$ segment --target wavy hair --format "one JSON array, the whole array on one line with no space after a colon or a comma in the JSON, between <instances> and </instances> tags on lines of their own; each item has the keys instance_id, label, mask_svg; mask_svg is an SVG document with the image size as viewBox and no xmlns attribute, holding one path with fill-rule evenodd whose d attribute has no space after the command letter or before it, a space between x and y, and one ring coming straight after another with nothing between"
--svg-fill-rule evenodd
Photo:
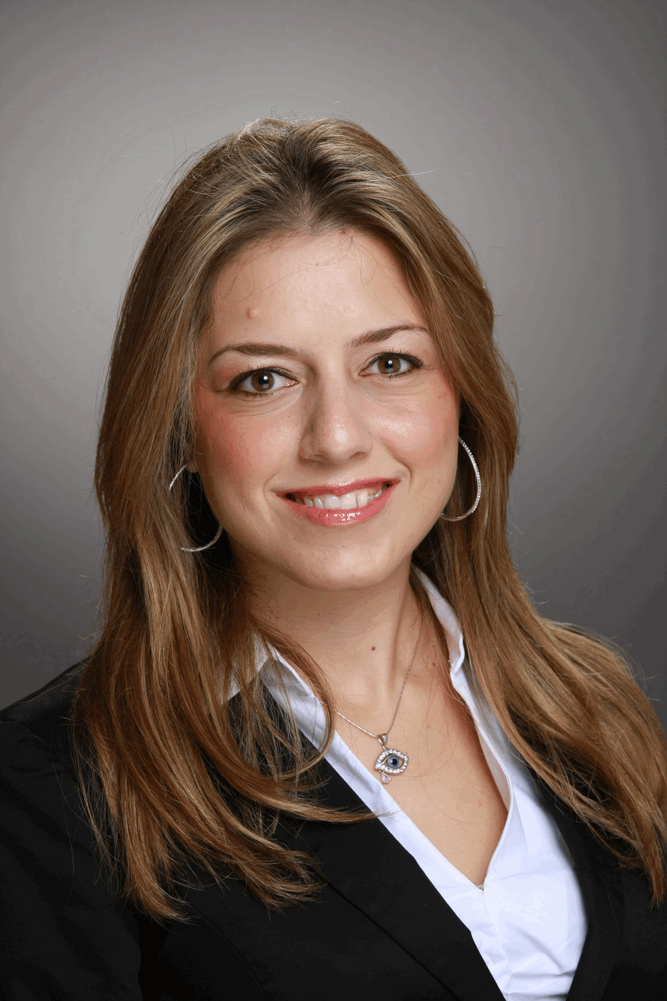
<instances>
[{"instance_id":1,"label":"wavy hair","mask_svg":"<svg viewBox=\"0 0 667 1001\"><path fill-rule=\"evenodd\" d=\"M654 711L619 655L594 638L538 616L512 564L506 530L508 487L517 449L516 405L512 379L493 340L494 308L473 257L463 240L394 154L359 126L344 120L285 121L266 119L251 124L209 148L179 182L155 222L135 266L121 310L111 360L97 456L96 487L107 534L103 629L82 673L75 703L74 721L86 805L102 853L128 899L156 918L184 916L179 889L193 863L217 879L232 871L268 906L282 906L313 893L318 882L310 859L273 838L278 818L350 820L324 808L313 794L316 756L304 748L292 720L280 718L256 672L256 644L272 645L303 670L325 705L331 739L333 710L315 664L284 636L267 634L253 618L246 590L225 537L210 553L183 552L212 535L210 514L196 477L182 476L170 494L169 483L194 450L192 391L197 340L210 318L212 286L220 271L248 245L271 235L349 227L374 235L393 251L425 313L446 370L461 396L460 433L477 458L485 488L477 513L461 523L438 521L414 553L414 563L433 580L459 617L478 684L508 738L535 773L623 864L645 873L656 901L664 894L667 789L665 740ZM468 463L461 465L448 510L453 514L465 510L474 487Z\"/></svg>"}]
</instances>

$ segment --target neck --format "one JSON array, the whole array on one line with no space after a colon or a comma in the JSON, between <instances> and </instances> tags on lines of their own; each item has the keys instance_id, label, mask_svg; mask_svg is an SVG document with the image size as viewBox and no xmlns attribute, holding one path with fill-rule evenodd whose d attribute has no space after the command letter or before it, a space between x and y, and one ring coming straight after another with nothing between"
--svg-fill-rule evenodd
<instances>
[{"instance_id":1,"label":"neck","mask_svg":"<svg viewBox=\"0 0 667 1001\"><path fill-rule=\"evenodd\" d=\"M372 703L382 716L385 709L392 709L414 653L420 630L421 610L409 583L410 563L395 570L392 577L372 586L354 590L322 591L306 587L286 577L259 580L250 576L256 616L269 628L274 628L304 648L322 671L337 707L343 711Z\"/></svg>"}]
</instances>

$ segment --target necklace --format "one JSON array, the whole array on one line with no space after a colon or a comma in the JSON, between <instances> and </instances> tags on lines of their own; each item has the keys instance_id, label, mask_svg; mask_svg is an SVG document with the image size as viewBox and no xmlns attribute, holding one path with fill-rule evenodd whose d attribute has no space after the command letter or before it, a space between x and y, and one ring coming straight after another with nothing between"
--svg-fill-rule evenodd
<instances>
[{"instance_id":1,"label":"necklace","mask_svg":"<svg viewBox=\"0 0 667 1001\"><path fill-rule=\"evenodd\" d=\"M374 768L381 773L381 780L383 784L388 784L393 776L403 773L406 769L409 762L408 754L392 747L387 746L388 737L396 719L400 705L407 683L412 671L420 644L423 630L424 618L422 613L419 634L410 664L403 681L394 713L386 732L377 734L371 732L362 727L343 714L336 710L337 714L357 729L371 737L378 740L382 747L381 751L375 763Z\"/></svg>"}]
</instances>

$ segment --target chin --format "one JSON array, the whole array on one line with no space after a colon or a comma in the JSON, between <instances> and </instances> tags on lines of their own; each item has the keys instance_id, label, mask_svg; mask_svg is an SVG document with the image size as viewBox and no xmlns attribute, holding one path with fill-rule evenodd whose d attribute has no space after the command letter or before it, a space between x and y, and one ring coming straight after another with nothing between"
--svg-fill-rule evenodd
<instances>
[{"instance_id":1,"label":"chin","mask_svg":"<svg viewBox=\"0 0 667 1001\"><path fill-rule=\"evenodd\" d=\"M306 544L303 540L287 539L279 546L275 545L276 532L271 532L259 539L247 537L232 544L240 564L252 578L261 579L272 589L282 577L301 587L321 592L340 592L361 591L379 586L401 571L409 571L413 551L430 528L426 521L408 531L383 531L380 536L362 543L356 533L346 539L347 532L343 531L340 538L336 539L337 530L327 529L325 540L319 544Z\"/></svg>"},{"instance_id":2,"label":"chin","mask_svg":"<svg viewBox=\"0 0 667 1001\"><path fill-rule=\"evenodd\" d=\"M367 560L357 552L352 554L338 554L330 555L325 559L311 559L307 561L289 561L279 568L283 574L302 586L317 591L341 592L350 591L360 591L380 585L391 577L404 565L410 566L411 552L399 560L394 552L391 559Z\"/></svg>"}]
</instances>

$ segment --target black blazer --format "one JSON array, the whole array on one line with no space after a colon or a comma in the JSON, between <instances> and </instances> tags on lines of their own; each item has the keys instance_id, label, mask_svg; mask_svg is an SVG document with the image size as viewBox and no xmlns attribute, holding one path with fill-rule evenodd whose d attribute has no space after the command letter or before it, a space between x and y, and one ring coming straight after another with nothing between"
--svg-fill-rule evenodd
<instances>
[{"instance_id":1,"label":"black blazer","mask_svg":"<svg viewBox=\"0 0 667 1001\"><path fill-rule=\"evenodd\" d=\"M2 787L0 866L0 949L3 953L0 996L8 1001L139 1001L217 1001L222 999L312 1001L437 999L441 1001L502 1001L502 996L467 930L407 853L377 819L353 825L307 823L298 835L282 829L280 835L316 855L327 883L317 902L270 913L230 877L223 893L208 884L187 892L191 921L158 924L113 900L97 865L91 835L81 809L69 753L68 712L78 672L72 668L37 693L0 713L0 779ZM667 906L651 910L645 880L621 868L545 793L545 804L555 818L573 858L584 898L590 928L570 994L571 1001L647 1001L667 998ZM358 807L361 801L325 762L321 770L327 780L323 798L337 807Z\"/></svg>"}]
</instances>

